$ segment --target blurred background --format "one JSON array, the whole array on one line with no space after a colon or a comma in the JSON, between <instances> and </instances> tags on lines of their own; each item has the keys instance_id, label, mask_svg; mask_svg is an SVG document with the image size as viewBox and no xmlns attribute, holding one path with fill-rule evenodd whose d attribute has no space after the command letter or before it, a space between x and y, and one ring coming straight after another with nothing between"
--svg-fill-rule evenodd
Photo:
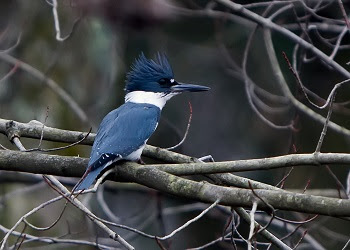
<instances>
[{"instance_id":1,"label":"blurred background","mask_svg":"<svg viewBox=\"0 0 350 250\"><path fill-rule=\"evenodd\" d=\"M193 109L193 116L187 140L174 151L199 158L210 154L217 161L270 157L292 153L309 153L315 150L323 126L287 104L286 112L267 112L268 119L280 125L288 125L293 121L294 129L273 129L258 117L249 104L243 80L234 75L227 58L234 60L240 67L248 37L254 25L242 17L236 16L236 22L208 16L204 13L191 11L212 7L225 13L228 9L207 1L132 0L128 1L92 0L58 1L57 11L62 38L69 36L65 41L57 41L51 1L0 1L0 118L22 122L37 120L48 126L77 131L88 131L91 126L96 133L99 123L106 114L124 102L124 86L125 76L134 60L143 51L147 57L153 57L158 51L166 53L173 68L176 81L208 85L212 90L204 93L186 94L174 98L163 108L161 121L156 132L147 143L164 148L177 144L184 135L190 114L189 101ZM196 204L185 213L169 212L160 219L156 212L158 208L182 207L190 202L136 186L124 184L111 185L101 194L116 217L117 222L135 227L156 235L168 233L200 212L206 205ZM28 210L56 195L47 185L34 178L32 183L19 183L20 175L0 173L0 224L10 228ZM215 210L198 223L176 236L167 246L171 249L181 249L202 245L221 236L230 217L228 211ZM262 38L262 32L258 29L252 41L247 64L248 75L258 86L275 95L281 95L269 63ZM334 85L344 78L318 60L301 66L300 72L304 85L325 99ZM293 170L285 182L285 188L302 189L309 183L308 189L337 189L337 183L324 167L298 167ZM97 236L106 237L90 224L80 211L70 208L55 227L42 235L58 236L67 235L71 238L89 238L94 240ZM274 33L273 38L277 57L293 94L307 104L280 52L284 51L291 57L294 44L285 37ZM322 244L331 247L338 247L344 245L341 234L348 229L336 219L325 219L324 225L339 234L339 239L332 241L324 237L330 233L310 229L310 233ZM322 152L349 152L349 138L329 130L322 148ZM280 170L239 173L244 176L273 185L277 184L289 170ZM63 206L63 202L50 206L29 219L35 224L46 226L55 220ZM138 249L154 249L158 247L156 241L121 231ZM90 146L76 146L54 154L89 157ZM348 110L345 105L341 112L335 112L331 118L342 126L349 127ZM341 18L339 7L334 0L323 10L322 15L331 18ZM336 56L336 60L348 70L349 51L343 48ZM86 196L93 211L102 217L111 218L100 212L96 204L100 202L97 195ZM294 23L294 15L291 10L277 19L278 24ZM349 101L349 87L345 86L339 91L336 102ZM334 167L333 171L344 185L347 172L345 168ZM328 54L333 51L323 44L316 35L310 34L310 39ZM38 140L22 139L25 146L29 148L38 146ZM231 249L230 243L222 243L208 249ZM0 143L9 149L15 149L2 134ZM49 148L63 145L45 141L41 147ZM39 242L26 245L34 248L45 246ZM66 245L53 245L51 249L71 247ZM326 39L336 35L331 32L325 32ZM326 116L327 110L313 110ZM348 33L342 42L346 44L349 40ZM51 79L55 83L48 86L47 79ZM263 9L252 9L261 15ZM234 1L247 4L255 1ZM41 234L33 231L28 229L28 233ZM76 180L67 180L68 185ZM346 9L348 1L343 1ZM295 5L297 11L302 7Z\"/></svg>"}]
</instances>

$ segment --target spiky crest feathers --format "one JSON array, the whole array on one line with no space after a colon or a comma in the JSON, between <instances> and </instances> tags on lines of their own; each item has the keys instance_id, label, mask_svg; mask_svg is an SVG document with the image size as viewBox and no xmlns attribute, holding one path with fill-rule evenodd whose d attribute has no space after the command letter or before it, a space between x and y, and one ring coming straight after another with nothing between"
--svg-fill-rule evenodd
<instances>
[{"instance_id":1,"label":"spiky crest feathers","mask_svg":"<svg viewBox=\"0 0 350 250\"><path fill-rule=\"evenodd\" d=\"M153 91L155 87L153 84L158 82L161 78L173 79L174 77L173 71L169 62L165 54L158 52L156 56L156 60L151 59L147 59L143 52L142 52L132 65L131 70L127 73L126 78L126 85L125 89L127 92L140 90L147 91Z\"/></svg>"}]
</instances>

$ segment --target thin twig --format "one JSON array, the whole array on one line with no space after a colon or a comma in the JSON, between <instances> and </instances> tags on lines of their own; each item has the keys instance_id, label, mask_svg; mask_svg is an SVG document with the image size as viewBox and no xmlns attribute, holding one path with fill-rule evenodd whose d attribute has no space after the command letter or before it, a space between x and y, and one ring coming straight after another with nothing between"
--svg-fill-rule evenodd
<instances>
[{"instance_id":1,"label":"thin twig","mask_svg":"<svg viewBox=\"0 0 350 250\"><path fill-rule=\"evenodd\" d=\"M350 23L346 13L345 9L343 5L342 0L338 0L338 3L342 13L344 19L347 27L350 32Z\"/></svg>"},{"instance_id":2,"label":"thin twig","mask_svg":"<svg viewBox=\"0 0 350 250\"><path fill-rule=\"evenodd\" d=\"M349 239L346 243L342 249L342 250L346 250L347 248L350 244L350 237Z\"/></svg>"},{"instance_id":3,"label":"thin twig","mask_svg":"<svg viewBox=\"0 0 350 250\"><path fill-rule=\"evenodd\" d=\"M338 38L335 45L333 50L330 56L329 57L329 58L334 60L334 58L336 55L340 47L341 42L345 35L345 34L349 32L349 27L344 27L344 28L338 37ZM338 0L340 1L342 0Z\"/></svg>"},{"instance_id":4,"label":"thin twig","mask_svg":"<svg viewBox=\"0 0 350 250\"><path fill-rule=\"evenodd\" d=\"M258 233L262 234L267 240L268 240L275 245L281 249L290 250L292 249L288 246L277 237L265 229ZM248 213L242 208L235 208L235 210L240 216L240 217L248 223L250 223L250 217ZM256 221L255 223L256 227L259 227L259 225Z\"/></svg>"},{"instance_id":5,"label":"thin twig","mask_svg":"<svg viewBox=\"0 0 350 250\"><path fill-rule=\"evenodd\" d=\"M301 38L296 34L267 19L262 16L255 13L245 8L241 5L232 1L226 0L216 0L216 1L229 8L233 11L239 13L245 17L257 23L262 25L266 28L270 30L275 31L285 36L295 43L298 43L306 49L311 51L320 59L326 62L337 71L347 78L350 78L350 72L333 60L330 60L328 56L323 52L317 48ZM305 5L304 1L298 1L304 5L306 9L310 9ZM344 24L344 21L339 22ZM332 19L331 19L331 21L337 21Z\"/></svg>"},{"instance_id":6,"label":"thin twig","mask_svg":"<svg viewBox=\"0 0 350 250\"><path fill-rule=\"evenodd\" d=\"M16 222L12 228L7 231L3 239L2 238L2 243L0 247L0 250L4 250L6 246L8 238L14 231L17 227L23 220L25 218L35 213L41 209L63 198L60 196L58 197L57 197L45 202L34 208L25 214Z\"/></svg>"},{"instance_id":7,"label":"thin twig","mask_svg":"<svg viewBox=\"0 0 350 250\"><path fill-rule=\"evenodd\" d=\"M275 186L280 188L283 189L284 187L284 185L285 181L294 169L294 167L291 167L289 170L283 177Z\"/></svg>"},{"instance_id":8,"label":"thin twig","mask_svg":"<svg viewBox=\"0 0 350 250\"><path fill-rule=\"evenodd\" d=\"M297 108L303 112L309 115L314 119L320 122L324 123L326 119L301 103L293 96L288 86L281 70L275 53L271 36L271 33L269 29L264 29L264 35L265 45L270 63L277 81L285 94L285 95L289 97L291 101L295 106ZM337 124L330 121L328 126L339 131L347 130ZM349 79L335 85L329 97L331 97L338 87L345 83L350 81L350 77Z\"/></svg>"},{"instance_id":9,"label":"thin twig","mask_svg":"<svg viewBox=\"0 0 350 250\"><path fill-rule=\"evenodd\" d=\"M238 228L240 224L240 218L238 214L237 214L233 208L231 208L231 234L230 238L232 246L233 246L234 250L237 250L237 246L235 240L234 241L234 236L235 232L239 232L238 231L237 227ZM237 223L236 221L235 217L236 219L237 217Z\"/></svg>"},{"instance_id":10,"label":"thin twig","mask_svg":"<svg viewBox=\"0 0 350 250\"><path fill-rule=\"evenodd\" d=\"M348 171L348 173L346 181L346 194L349 198L350 196L350 171Z\"/></svg>"},{"instance_id":11,"label":"thin twig","mask_svg":"<svg viewBox=\"0 0 350 250\"><path fill-rule=\"evenodd\" d=\"M97 191L97 200L99 205L102 209L102 210L109 219L110 220L115 222L118 223L120 222L120 218L114 214L110 208L109 207L104 198L104 185L102 185Z\"/></svg>"},{"instance_id":12,"label":"thin twig","mask_svg":"<svg viewBox=\"0 0 350 250\"><path fill-rule=\"evenodd\" d=\"M25 231L27 227L27 225L24 225L24 226L14 245L17 245L19 240L22 238L22 239L19 245L21 245L22 244L24 239L25 239L25 234L23 234ZM17 249L19 249L18 247Z\"/></svg>"},{"instance_id":13,"label":"thin twig","mask_svg":"<svg viewBox=\"0 0 350 250\"><path fill-rule=\"evenodd\" d=\"M329 106L329 108L326 120L324 124L323 130L322 131L317 145L315 151L315 153L319 153L321 149L323 141L327 131L328 126L332 112L332 105L335 98L336 93L334 91L334 95L332 95Z\"/></svg>"},{"instance_id":14,"label":"thin twig","mask_svg":"<svg viewBox=\"0 0 350 250\"><path fill-rule=\"evenodd\" d=\"M21 241L18 245L17 250L19 250L23 243L26 238L26 234L24 234Z\"/></svg>"},{"instance_id":15,"label":"thin twig","mask_svg":"<svg viewBox=\"0 0 350 250\"><path fill-rule=\"evenodd\" d=\"M255 222L254 217L257 207L258 203L255 201L254 200L252 207L252 208L250 212L250 227L248 239L248 250L251 250L252 248L252 239L255 234Z\"/></svg>"},{"instance_id":16,"label":"thin twig","mask_svg":"<svg viewBox=\"0 0 350 250\"><path fill-rule=\"evenodd\" d=\"M158 237L159 240L164 240L168 239L172 237L177 233L181 231L187 227L194 222L198 220L211 210L213 208L218 205L218 204L220 201L220 199L218 199L206 209L202 211L199 215L188 221L184 224L167 235L162 237Z\"/></svg>"},{"instance_id":17,"label":"thin twig","mask_svg":"<svg viewBox=\"0 0 350 250\"><path fill-rule=\"evenodd\" d=\"M92 128L89 129L89 130L83 138L78 141L75 142L68 145L54 148L46 149L40 148L40 144L39 147L25 150L25 152L33 152L37 151L42 152L49 152L61 150L69 148L79 144L85 140L88 137L92 130Z\"/></svg>"},{"instance_id":18,"label":"thin twig","mask_svg":"<svg viewBox=\"0 0 350 250\"><path fill-rule=\"evenodd\" d=\"M20 44L22 34L21 32L18 36L18 37L15 44L8 48L4 50L0 50L0 54L3 53L5 54L11 52L13 50Z\"/></svg>"},{"instance_id":19,"label":"thin twig","mask_svg":"<svg viewBox=\"0 0 350 250\"><path fill-rule=\"evenodd\" d=\"M48 244L57 244L78 245L82 245L98 247L102 249L114 250L116 248L114 247L109 247L105 245L99 244L97 245L96 243L88 241L82 240L65 239L53 237L46 237L48 236L42 237L35 236L28 234L26 234L26 241L23 241L22 245L27 242L29 243L35 241ZM10 230L4 227L0 224L0 231L4 232L6 235ZM12 230L11 235L16 236L18 237L22 235L21 232L13 231ZM15 244L14 247L16 246Z\"/></svg>"},{"instance_id":20,"label":"thin twig","mask_svg":"<svg viewBox=\"0 0 350 250\"><path fill-rule=\"evenodd\" d=\"M297 243L293 248L293 250L296 249L297 249L297 248L301 242L304 238L308 231L306 229Z\"/></svg>"},{"instance_id":21,"label":"thin twig","mask_svg":"<svg viewBox=\"0 0 350 250\"><path fill-rule=\"evenodd\" d=\"M190 127L192 119L192 106L190 102L188 102L189 106L190 113L187 126L185 133L182 140L177 144L171 147L166 148L166 150L172 150L178 147L183 144L187 137Z\"/></svg>"},{"instance_id":22,"label":"thin twig","mask_svg":"<svg viewBox=\"0 0 350 250\"><path fill-rule=\"evenodd\" d=\"M10 150L4 146L0 143L0 148L4 150Z\"/></svg>"},{"instance_id":23,"label":"thin twig","mask_svg":"<svg viewBox=\"0 0 350 250\"><path fill-rule=\"evenodd\" d=\"M286 125L278 125L274 123L268 119L263 115L260 112L255 105L249 90L250 90L250 83L247 72L247 66L248 56L254 35L255 35L257 28L257 26L255 26L249 37L245 47L242 63L242 69L243 77L245 85L245 89L248 99L249 103L253 110L258 116L261 120L271 127L277 129L292 129L293 125L292 124ZM269 5L267 9L268 10L265 10L264 14L268 12L272 5Z\"/></svg>"},{"instance_id":24,"label":"thin twig","mask_svg":"<svg viewBox=\"0 0 350 250\"><path fill-rule=\"evenodd\" d=\"M38 147L36 148L41 148L42 140L43 142L44 131L45 125L49 116L49 106L47 106L46 109L46 113L44 123L42 125L42 129L40 138Z\"/></svg>"},{"instance_id":25,"label":"thin twig","mask_svg":"<svg viewBox=\"0 0 350 250\"><path fill-rule=\"evenodd\" d=\"M14 65L13 66L11 70L4 76L0 79L0 83L5 81L9 78L15 73L16 73L17 70L19 65L19 62Z\"/></svg>"},{"instance_id":26,"label":"thin twig","mask_svg":"<svg viewBox=\"0 0 350 250\"><path fill-rule=\"evenodd\" d=\"M80 17L74 21L71 31L68 35L62 38L61 35L59 20L57 9L58 6L57 1L58 0L52 0L52 4L50 4L52 7L52 9L54 20L56 35L56 40L62 42L69 38L73 33L77 24L78 24L81 18L82 17Z\"/></svg>"},{"instance_id":27,"label":"thin twig","mask_svg":"<svg viewBox=\"0 0 350 250\"><path fill-rule=\"evenodd\" d=\"M308 101L311 104L315 107L319 109L323 109L330 105L330 102L334 102L334 99L333 101L331 100L334 95L335 95L338 88L339 88L346 83L350 83L350 79L345 80L338 83L334 85L334 86L327 98L326 102L321 106L318 105L311 101L311 100L307 94L309 92L302 83L302 82L299 76L295 70L292 66L285 52L283 51L282 50L282 54L284 58L287 63L290 70L293 74L297 81L305 97Z\"/></svg>"},{"instance_id":28,"label":"thin twig","mask_svg":"<svg viewBox=\"0 0 350 250\"><path fill-rule=\"evenodd\" d=\"M326 168L331 177L335 180L337 187L338 193L338 197L341 198L342 198L341 195L341 190L343 190L345 194L346 198L350 199L349 198L349 196L348 196L345 188L341 181L339 179L331 169L328 165L325 165Z\"/></svg>"},{"instance_id":29,"label":"thin twig","mask_svg":"<svg viewBox=\"0 0 350 250\"><path fill-rule=\"evenodd\" d=\"M273 207L274 206L272 206L256 193L250 182L249 181L249 186L253 194L269 208L270 208L271 212L271 217L267 224L261 228L260 228L254 233L259 233L265 230L270 226L272 222L275 217L275 211Z\"/></svg>"},{"instance_id":30,"label":"thin twig","mask_svg":"<svg viewBox=\"0 0 350 250\"><path fill-rule=\"evenodd\" d=\"M289 220L276 216L273 217L276 219L290 224L303 225L307 223L311 222L316 219L319 215L315 215L309 219L301 221L297 221Z\"/></svg>"},{"instance_id":31,"label":"thin twig","mask_svg":"<svg viewBox=\"0 0 350 250\"><path fill-rule=\"evenodd\" d=\"M63 215L68 203L66 201L63 208L62 208L60 213L56 220L50 225L46 227L39 227L35 226L32 224L28 222L26 218L23 219L23 222L30 227L35 230L41 231L45 231L51 229L53 227L59 222Z\"/></svg>"},{"instance_id":32,"label":"thin twig","mask_svg":"<svg viewBox=\"0 0 350 250\"><path fill-rule=\"evenodd\" d=\"M69 197L68 195L67 199L75 206L85 213L91 221L92 221L100 228L108 234L110 238L117 241L123 246L127 249L132 250L135 248L132 246L127 242L118 234L110 229L103 223L99 220L97 219L98 217L96 216L79 201L78 199ZM68 192L70 194L69 190L67 189L55 178L53 176L47 175L46 177L49 179L52 184L56 187L58 192L64 197L67 197L65 196Z\"/></svg>"},{"instance_id":33,"label":"thin twig","mask_svg":"<svg viewBox=\"0 0 350 250\"><path fill-rule=\"evenodd\" d=\"M222 241L226 238L231 236L232 234L231 232L229 233L224 236L222 236L201 246L197 247L189 248L186 250L200 250L205 249L217 243Z\"/></svg>"}]
</instances>

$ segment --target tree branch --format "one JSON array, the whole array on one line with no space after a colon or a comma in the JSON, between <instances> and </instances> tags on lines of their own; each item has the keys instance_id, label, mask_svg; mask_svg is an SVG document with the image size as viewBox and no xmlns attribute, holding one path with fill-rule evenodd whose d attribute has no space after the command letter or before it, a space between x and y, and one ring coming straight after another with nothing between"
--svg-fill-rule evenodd
<instances>
[{"instance_id":1,"label":"tree branch","mask_svg":"<svg viewBox=\"0 0 350 250\"><path fill-rule=\"evenodd\" d=\"M201 201L208 203L213 203L219 198L221 198L220 204L232 206L251 206L256 197L251 190L229 187L224 187L204 182L198 182L186 179L164 172L156 167L158 165L147 165L143 166L135 163L127 162L116 168L116 174L111 177L112 180L117 181L123 180L135 182L155 189L161 191L175 195ZM78 177L82 176L89 159L84 158L50 155L5 150L0 152L0 169L4 170L15 171ZM263 198L267 203L278 209L298 211L300 212L321 214L335 216L350 216L350 200L346 200L309 195L291 193L286 191L272 190L255 190L258 196ZM190 170L191 166L217 164L223 164L219 162L217 163L186 164ZM322 159L328 155L339 155L337 154L319 154L317 158ZM259 159L257 166L269 159ZM258 204L261 209L268 208L263 204ZM350 155L342 154L345 158L349 161ZM180 165L168 165L170 169ZM292 157L301 155L280 156L283 157ZM247 160L252 162L255 160ZM285 166L282 162L281 166Z\"/></svg>"},{"instance_id":2,"label":"tree branch","mask_svg":"<svg viewBox=\"0 0 350 250\"><path fill-rule=\"evenodd\" d=\"M199 163L165 164L145 165L144 168L154 168L175 175L192 175L209 174L261 170L265 170L288 167L295 166L314 166L338 164L350 164L350 154L340 153L318 153L316 154L294 154L267 158L219 162ZM81 177L85 171L89 159L80 157L73 157L53 155L47 155L35 153L31 154L23 152L8 150L2 150L0 153L0 170L25 172L39 174L49 174L67 177ZM265 185L258 188L266 189ZM131 164L125 162L122 166Z\"/></svg>"},{"instance_id":3,"label":"tree branch","mask_svg":"<svg viewBox=\"0 0 350 250\"><path fill-rule=\"evenodd\" d=\"M325 61L329 65L333 67L337 71L347 78L350 78L350 73L344 68L336 62L330 58L323 52L297 35L283 27L273 22L269 18L265 18L247 9L242 5L233 2L228 0L215 0L218 2L227 7L233 11L242 15L248 19L265 27L269 29L277 32L285 36L289 39L293 41L301 46L306 49L310 50L316 56L321 60Z\"/></svg>"}]
</instances>

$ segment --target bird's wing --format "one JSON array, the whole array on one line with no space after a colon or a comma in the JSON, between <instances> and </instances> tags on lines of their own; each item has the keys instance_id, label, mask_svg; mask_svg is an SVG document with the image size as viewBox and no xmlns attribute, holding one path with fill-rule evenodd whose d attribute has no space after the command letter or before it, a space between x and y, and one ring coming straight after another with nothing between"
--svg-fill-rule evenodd
<instances>
[{"instance_id":1,"label":"bird's wing","mask_svg":"<svg viewBox=\"0 0 350 250\"><path fill-rule=\"evenodd\" d=\"M127 103L124 104L117 109L108 113L101 123L94 142L91 153L89 164L83 179L77 186L77 190L80 190L89 188L95 179L103 170L114 162L126 157L143 146L156 129L160 115L160 109L153 105L143 104Z\"/></svg>"},{"instance_id":2,"label":"bird's wing","mask_svg":"<svg viewBox=\"0 0 350 250\"><path fill-rule=\"evenodd\" d=\"M142 146L149 138L155 130L160 116L160 109L154 105L144 104L128 103L124 104L117 109L109 113L103 120L99 128L91 153L89 165L93 164L96 160L100 158L102 154L112 154L124 158Z\"/></svg>"}]
</instances>

